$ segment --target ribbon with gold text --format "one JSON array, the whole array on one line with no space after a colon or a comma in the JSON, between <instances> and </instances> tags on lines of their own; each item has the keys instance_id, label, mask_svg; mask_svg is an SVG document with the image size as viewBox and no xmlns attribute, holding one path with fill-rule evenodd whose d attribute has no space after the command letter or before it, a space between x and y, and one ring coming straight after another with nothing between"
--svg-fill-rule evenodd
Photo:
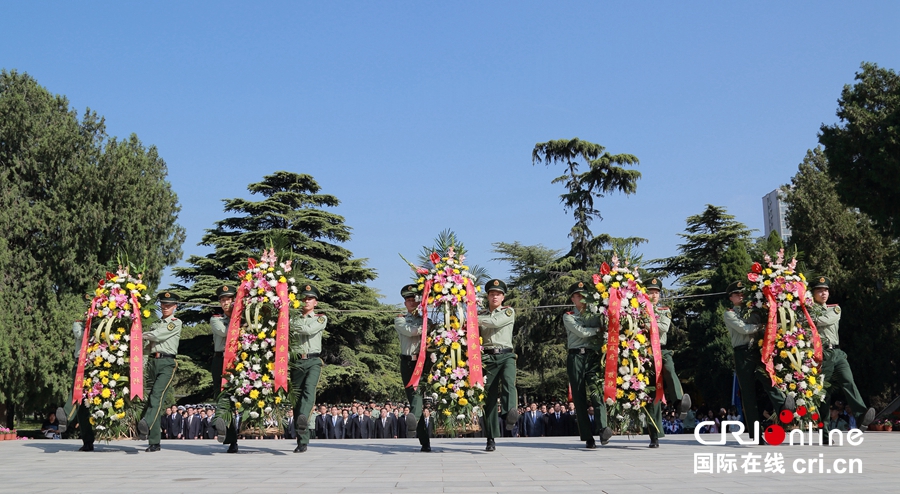
<instances>
[{"instance_id":1,"label":"ribbon with gold text","mask_svg":"<svg viewBox=\"0 0 900 494\"><path fill-rule=\"evenodd\" d=\"M87 351L87 346L92 319L92 315L96 309L99 297L94 297L87 315L84 328L78 362L76 372L73 390L73 398L72 405L79 405L83 398L84 376L84 370Z\"/></svg>"},{"instance_id":2,"label":"ribbon with gold text","mask_svg":"<svg viewBox=\"0 0 900 494\"><path fill-rule=\"evenodd\" d=\"M654 361L656 394L654 402L658 402L661 400L665 403L663 388L663 376L662 374L663 366L658 325L654 310L652 304L644 293L639 292L638 297L640 302L645 305L650 321L650 339L652 352Z\"/></svg>"},{"instance_id":3,"label":"ribbon with gold text","mask_svg":"<svg viewBox=\"0 0 900 494\"><path fill-rule=\"evenodd\" d=\"M251 282L244 280L241 284L236 295L229 324L223 358L223 362L222 379L220 383L220 390L223 388L227 378L226 374L232 367L240 344L239 339L243 308L244 299L247 295L251 287Z\"/></svg>"},{"instance_id":4,"label":"ribbon with gold text","mask_svg":"<svg viewBox=\"0 0 900 494\"><path fill-rule=\"evenodd\" d=\"M432 280L427 280L422 291L422 300L420 304L420 309L423 321L420 348L415 368L410 380L405 387L409 387L416 388L420 381L424 369L425 359L427 355L427 324L428 320L427 313L427 299L432 286Z\"/></svg>"},{"instance_id":5,"label":"ribbon with gold text","mask_svg":"<svg viewBox=\"0 0 900 494\"><path fill-rule=\"evenodd\" d=\"M276 333L275 370L274 390L283 389L287 391L288 346L290 300L289 300L287 283L283 282L279 282L276 287L276 293L280 301L279 315L277 320Z\"/></svg>"},{"instance_id":6,"label":"ribbon with gold text","mask_svg":"<svg viewBox=\"0 0 900 494\"><path fill-rule=\"evenodd\" d=\"M130 331L130 355L129 359L130 373L130 399L138 398L143 399L144 395L143 370L144 366L143 355L142 323L140 306L136 294L131 294L132 317L132 323Z\"/></svg>"},{"instance_id":7,"label":"ribbon with gold text","mask_svg":"<svg viewBox=\"0 0 900 494\"><path fill-rule=\"evenodd\" d=\"M799 291L799 301L812 333L812 341L814 349L814 359L821 364L823 357L823 349L821 339L816 327L806 307L806 293L807 287L805 283L804 283Z\"/></svg>"},{"instance_id":8,"label":"ribbon with gold text","mask_svg":"<svg viewBox=\"0 0 900 494\"><path fill-rule=\"evenodd\" d=\"M776 384L775 377L774 363L772 358L774 353L777 334L777 302L770 286L763 286L763 292L768 305L768 312L767 321L764 334L764 341L761 354L761 360L765 367L766 371L770 378L773 386Z\"/></svg>"},{"instance_id":9,"label":"ribbon with gold text","mask_svg":"<svg viewBox=\"0 0 900 494\"><path fill-rule=\"evenodd\" d=\"M478 310L476 298L476 291L472 281L473 280L466 278L466 304L467 318L466 325L467 357L469 369L469 379L470 385L484 385L482 361L482 355L478 322Z\"/></svg>"},{"instance_id":10,"label":"ribbon with gold text","mask_svg":"<svg viewBox=\"0 0 900 494\"><path fill-rule=\"evenodd\" d=\"M604 400L616 400L616 380L618 369L618 348L620 324L620 317L621 301L619 292L617 288L612 288L609 290L608 319L608 333L606 359L604 374Z\"/></svg>"}]
</instances>

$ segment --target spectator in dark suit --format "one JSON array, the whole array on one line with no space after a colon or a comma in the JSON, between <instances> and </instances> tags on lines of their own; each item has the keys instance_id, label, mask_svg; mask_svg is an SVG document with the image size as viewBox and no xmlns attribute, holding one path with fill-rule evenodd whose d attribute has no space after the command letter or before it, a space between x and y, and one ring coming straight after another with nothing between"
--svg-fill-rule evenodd
<instances>
[{"instance_id":1,"label":"spectator in dark suit","mask_svg":"<svg viewBox=\"0 0 900 494\"><path fill-rule=\"evenodd\" d=\"M588 415L589 421L591 425L591 435L599 435L600 432L599 427L599 423L596 419L595 414L594 416L595 411L593 406L588 406ZM577 422L576 425L577 428Z\"/></svg>"},{"instance_id":2,"label":"spectator in dark suit","mask_svg":"<svg viewBox=\"0 0 900 494\"><path fill-rule=\"evenodd\" d=\"M332 407L331 414L326 416L326 427L327 439L343 439L344 433L344 425L343 418L338 411L338 407Z\"/></svg>"},{"instance_id":3,"label":"spectator in dark suit","mask_svg":"<svg viewBox=\"0 0 900 494\"><path fill-rule=\"evenodd\" d=\"M429 438L433 437L435 429L434 421L431 417L431 412L429 408L425 408L423 411L423 417L425 424L425 429Z\"/></svg>"},{"instance_id":4,"label":"spectator in dark suit","mask_svg":"<svg viewBox=\"0 0 900 494\"><path fill-rule=\"evenodd\" d=\"M349 439L353 438L353 424L351 420L350 413L345 409L342 414L343 424L343 439Z\"/></svg>"},{"instance_id":5,"label":"spectator in dark suit","mask_svg":"<svg viewBox=\"0 0 900 494\"><path fill-rule=\"evenodd\" d=\"M294 440L292 439L296 439L296 428L295 419L293 414L293 410L289 408L287 411L287 414L283 422L284 438Z\"/></svg>"},{"instance_id":6,"label":"spectator in dark suit","mask_svg":"<svg viewBox=\"0 0 900 494\"><path fill-rule=\"evenodd\" d=\"M409 407L405 407L402 414L397 416L397 434L399 438L404 438L408 437L406 419L406 415L410 413Z\"/></svg>"},{"instance_id":7,"label":"spectator in dark suit","mask_svg":"<svg viewBox=\"0 0 900 494\"><path fill-rule=\"evenodd\" d=\"M387 408L382 408L380 416L376 421L375 434L375 438L397 438L396 418L390 414Z\"/></svg>"},{"instance_id":8,"label":"spectator in dark suit","mask_svg":"<svg viewBox=\"0 0 900 494\"><path fill-rule=\"evenodd\" d=\"M549 420L550 416L547 405L542 405L540 409L542 414L543 428L543 436L549 436L550 434ZM549 409L552 410L552 407Z\"/></svg>"},{"instance_id":9,"label":"spectator in dark suit","mask_svg":"<svg viewBox=\"0 0 900 494\"><path fill-rule=\"evenodd\" d=\"M537 403L532 403L529 411L523 415L524 419L524 435L528 437L540 437L544 435L544 414L537 409Z\"/></svg>"},{"instance_id":10,"label":"spectator in dark suit","mask_svg":"<svg viewBox=\"0 0 900 494\"><path fill-rule=\"evenodd\" d=\"M327 437L326 413L327 409L324 405L319 407L319 412L315 420L315 439L326 439Z\"/></svg>"},{"instance_id":11,"label":"spectator in dark suit","mask_svg":"<svg viewBox=\"0 0 900 494\"><path fill-rule=\"evenodd\" d=\"M549 418L549 433L546 435L553 436L564 436L566 432L565 425L565 415L558 403L554 405L554 409Z\"/></svg>"},{"instance_id":12,"label":"spectator in dark suit","mask_svg":"<svg viewBox=\"0 0 900 494\"><path fill-rule=\"evenodd\" d=\"M179 439L183 438L183 418L179 409L173 406L173 409L169 419L169 430L168 428L169 439ZM183 410L183 406L179 408Z\"/></svg>"},{"instance_id":13,"label":"spectator in dark suit","mask_svg":"<svg viewBox=\"0 0 900 494\"><path fill-rule=\"evenodd\" d=\"M566 415L566 435L571 436L580 436L578 428L575 406L573 402L568 402L568 409L565 411Z\"/></svg>"},{"instance_id":14,"label":"spectator in dark suit","mask_svg":"<svg viewBox=\"0 0 900 494\"><path fill-rule=\"evenodd\" d=\"M374 437L374 424L369 416L367 410L364 413L360 414L354 419L352 419L353 427L353 433L352 437L355 439L368 439Z\"/></svg>"},{"instance_id":15,"label":"spectator in dark suit","mask_svg":"<svg viewBox=\"0 0 900 494\"><path fill-rule=\"evenodd\" d=\"M169 418L172 412L171 409L173 407L167 407L164 415L160 418L161 438L168 438Z\"/></svg>"}]
</instances>

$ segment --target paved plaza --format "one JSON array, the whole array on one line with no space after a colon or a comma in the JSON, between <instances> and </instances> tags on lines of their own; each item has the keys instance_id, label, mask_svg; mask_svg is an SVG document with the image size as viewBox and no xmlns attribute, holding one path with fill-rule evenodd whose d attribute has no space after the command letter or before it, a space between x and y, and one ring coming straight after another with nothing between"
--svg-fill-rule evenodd
<instances>
[{"instance_id":1,"label":"paved plaza","mask_svg":"<svg viewBox=\"0 0 900 494\"><path fill-rule=\"evenodd\" d=\"M434 439L432 453L419 453L417 440L313 440L307 453L293 454L294 442L283 440L248 440L240 442L241 452L236 455L224 453L225 447L214 441L163 441L161 453L143 453L146 443L135 441L99 442L94 453L78 453L79 440L0 441L0 492L219 492L285 492L301 489L305 492L326 493L451 492L457 494L515 492L615 492L630 493L650 491L681 492L839 492L855 494L867 492L898 492L900 481L900 433L866 433L860 446L742 446L732 442L722 446L702 446L690 435L664 437L661 449L647 449L647 436L614 437L607 446L587 451L575 437L501 439L495 453L485 453L483 439ZM719 459L735 458L735 472L695 473L695 454L712 455L711 467L715 470ZM840 460L860 459L862 473L824 473ZM782 453L784 473L764 472L766 454ZM807 459L816 459L823 458L823 473L813 464L813 473L794 473L795 463L805 468ZM750 471L745 473L742 468L748 454L752 455L746 466Z\"/></svg>"}]
</instances>

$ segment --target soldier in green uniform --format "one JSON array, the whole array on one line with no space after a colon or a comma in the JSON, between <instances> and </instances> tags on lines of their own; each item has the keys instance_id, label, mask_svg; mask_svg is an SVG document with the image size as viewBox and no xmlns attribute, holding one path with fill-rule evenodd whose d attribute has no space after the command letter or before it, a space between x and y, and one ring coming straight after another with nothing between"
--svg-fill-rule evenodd
<instances>
[{"instance_id":1,"label":"soldier in green uniform","mask_svg":"<svg viewBox=\"0 0 900 494\"><path fill-rule=\"evenodd\" d=\"M735 363L735 371L741 392L741 399L745 426L752 436L755 423L760 421L754 383L759 382L770 399L777 415L782 409L795 410L794 399L772 386L770 377L757 368L762 366L760 349L757 343L764 329L761 319L754 310L746 314L743 305L743 283L739 281L730 284L726 291L726 295L734 307L726 310L723 317L731 337ZM763 435L759 433L759 443L763 444Z\"/></svg>"},{"instance_id":2,"label":"soldier in green uniform","mask_svg":"<svg viewBox=\"0 0 900 494\"><path fill-rule=\"evenodd\" d=\"M487 282L484 287L488 304L487 312L478 316L479 331L483 342L482 347L483 368L486 375L486 395L484 419L485 425L485 435L487 439L486 451L496 450L495 438L502 436L499 420L502 419L507 429L511 431L518 418L516 383L516 356L513 346L512 335L516 312L510 307L502 305L508 287L502 280L492 279ZM497 404L499 399L500 403L499 418Z\"/></svg>"},{"instance_id":3,"label":"soldier in green uniform","mask_svg":"<svg viewBox=\"0 0 900 494\"><path fill-rule=\"evenodd\" d=\"M671 311L668 307L658 306L662 285L659 279L655 278L645 285L648 298L654 307L659 333L659 339L663 364L663 374L664 390L667 403L676 407L679 414L679 418L683 420L691 406L691 400L689 395L683 393L682 387L675 370L673 358L673 351L666 349L667 335L672 323ZM653 423L648 425L649 434L651 439L650 448L659 448L658 438L665 436L662 430L662 402L656 402L647 407Z\"/></svg>"},{"instance_id":4,"label":"soldier in green uniform","mask_svg":"<svg viewBox=\"0 0 900 494\"><path fill-rule=\"evenodd\" d=\"M414 372L419 353L427 350L420 347L423 322L422 316L418 313L417 290L417 285L412 284L402 287L401 292L407 312L396 316L394 320L394 328L398 334L401 352L400 359L400 367L401 377L404 387L409 382ZM405 387L405 391L410 407L410 413L406 413L407 435L418 437L422 452L431 452L430 439L425 427L425 421L423 417L423 398L421 389L417 387ZM426 357L422 376L427 376L431 362Z\"/></svg>"},{"instance_id":5,"label":"soldier in green uniform","mask_svg":"<svg viewBox=\"0 0 900 494\"><path fill-rule=\"evenodd\" d=\"M309 418L315 403L316 389L321 371L324 364L320 357L322 346L322 336L327 324L327 316L313 313L321 293L316 288L306 284L299 295L303 304L299 312L292 310L290 320L290 371L291 385L297 401L293 404L293 413L296 418L297 446L293 452L300 453L307 451L310 436L309 429Z\"/></svg>"},{"instance_id":6,"label":"soldier in green uniform","mask_svg":"<svg viewBox=\"0 0 900 494\"><path fill-rule=\"evenodd\" d=\"M829 407L834 390L841 389L854 414L859 429L866 430L867 426L874 420L875 414L874 408L866 408L863 400L855 384L846 353L840 349L839 340L839 325L841 314L840 308L837 304L827 305L830 292L830 280L825 277L820 277L811 284L814 302L813 308L810 312L822 341L823 349L822 373L821 377L826 386L826 395L825 404Z\"/></svg>"},{"instance_id":7,"label":"soldier in green uniform","mask_svg":"<svg viewBox=\"0 0 900 494\"><path fill-rule=\"evenodd\" d=\"M149 352L144 374L145 408L137 427L141 439L147 438L150 446L144 451L149 452L159 451L161 435L160 422L165 394L172 384L177 366L176 358L182 329L182 322L173 315L180 297L176 294L164 291L157 296L161 310L161 319L150 326L150 330L143 333L143 339L149 346Z\"/></svg>"},{"instance_id":8,"label":"soldier in green uniform","mask_svg":"<svg viewBox=\"0 0 900 494\"><path fill-rule=\"evenodd\" d=\"M221 389L222 374L224 365L224 352L236 291L234 285L226 284L217 288L216 295L223 312L212 316L209 322L213 336L214 350L211 372L214 392L218 394ZM220 442L230 445L226 453L238 453L237 433L234 421L226 426L223 418L217 418L215 423L217 438ZM230 399L219 403L218 407L231 406Z\"/></svg>"},{"instance_id":9,"label":"soldier in green uniform","mask_svg":"<svg viewBox=\"0 0 900 494\"><path fill-rule=\"evenodd\" d=\"M587 285L581 281L572 285L569 290L570 299L575 306L574 310L568 312L562 317L567 334L568 355L567 360L567 372L572 391L580 437L585 442L588 449L596 448L588 412L589 404L593 405L595 412L600 421L600 439L602 445L606 445L614 432L608 427L608 419L606 406L595 383L596 376L600 371L601 357L600 352L601 346L598 334L601 323L600 317L586 312Z\"/></svg>"},{"instance_id":10,"label":"soldier in green uniform","mask_svg":"<svg viewBox=\"0 0 900 494\"><path fill-rule=\"evenodd\" d=\"M95 450L93 445L95 438L93 429L90 423L90 414L88 408L82 403L75 405L73 403L74 382L80 355L81 345L83 339L84 325L84 321L79 320L73 324L74 348L74 353L75 361L71 373L70 381L73 385L70 391L69 398L63 407L59 407L56 412L56 416L59 424L59 433L62 434L67 430L68 424L74 421L77 415L77 421L79 425L80 437L84 445L78 451L90 452ZM89 293L85 298L89 301L93 298Z\"/></svg>"}]
</instances>

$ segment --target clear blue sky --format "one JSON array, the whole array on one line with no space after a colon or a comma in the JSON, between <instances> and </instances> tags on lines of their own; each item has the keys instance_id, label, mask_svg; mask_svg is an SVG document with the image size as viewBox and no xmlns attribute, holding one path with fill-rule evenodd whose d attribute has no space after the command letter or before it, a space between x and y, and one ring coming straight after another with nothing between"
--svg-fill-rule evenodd
<instances>
[{"instance_id":1,"label":"clear blue sky","mask_svg":"<svg viewBox=\"0 0 900 494\"><path fill-rule=\"evenodd\" d=\"M836 99L864 60L900 69L900 2L452 2L439 5L435 2L6 2L0 16L0 67L27 72L54 93L65 94L81 113L87 106L105 116L110 135L137 134L145 144L158 146L183 209L179 221L188 231L184 255L208 253L197 244L206 229L223 216L221 199L248 195L246 185L277 169L310 174L342 203L335 211L344 216L355 234L347 246L380 273L374 285L392 302L410 273L396 253L413 256L443 228L454 228L469 248L471 261L488 267L494 276L505 276L507 265L490 261L492 242L513 241L565 249L572 221L559 204L560 187L549 182L563 170L530 164L534 143L574 136L604 145L612 153L635 153L643 176L633 197L612 196L597 203L605 218L593 231L650 239L641 249L648 258L674 255L686 218L710 204L722 206L752 228L763 230L762 196L790 179L808 148L815 147L820 124L835 122Z\"/></svg>"}]
</instances>

